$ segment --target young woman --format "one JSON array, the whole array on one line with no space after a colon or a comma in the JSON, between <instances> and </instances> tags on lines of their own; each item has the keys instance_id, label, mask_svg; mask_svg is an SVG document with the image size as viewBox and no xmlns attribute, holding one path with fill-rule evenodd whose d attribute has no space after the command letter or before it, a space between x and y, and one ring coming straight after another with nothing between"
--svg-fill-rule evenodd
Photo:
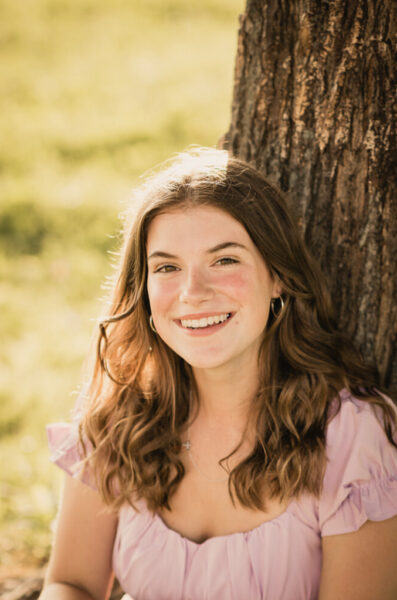
<instances>
[{"instance_id":1,"label":"young woman","mask_svg":"<svg viewBox=\"0 0 397 600\"><path fill-rule=\"evenodd\" d=\"M374 373L363 364L351 344L335 329L331 300L321 274L302 241L280 193L253 168L221 151L206 149L182 155L142 187L125 222L125 239L109 315L99 326L96 360L88 389L82 397L75 424L49 426L49 437L56 463L75 477L66 477L53 549L41 600L105 599L115 573L127 595L136 600L257 600L391 600L397 598L397 490L396 413L392 404L379 390Z\"/></svg>"}]
</instances>

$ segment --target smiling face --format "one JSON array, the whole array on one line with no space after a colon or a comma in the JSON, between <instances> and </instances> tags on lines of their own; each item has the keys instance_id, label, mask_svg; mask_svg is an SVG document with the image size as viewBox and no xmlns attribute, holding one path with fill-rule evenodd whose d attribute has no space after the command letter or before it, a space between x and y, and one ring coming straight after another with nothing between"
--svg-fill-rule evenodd
<instances>
[{"instance_id":1,"label":"smiling face","mask_svg":"<svg viewBox=\"0 0 397 600\"><path fill-rule=\"evenodd\" d=\"M208 205L175 210L157 215L149 226L147 241L148 271L147 287L153 320L158 334L168 346L194 368L211 369L228 364L241 369L247 361L256 361L263 333L268 319L271 299L280 295L281 287L272 277L261 255L242 224L220 209Z\"/></svg>"}]
</instances>

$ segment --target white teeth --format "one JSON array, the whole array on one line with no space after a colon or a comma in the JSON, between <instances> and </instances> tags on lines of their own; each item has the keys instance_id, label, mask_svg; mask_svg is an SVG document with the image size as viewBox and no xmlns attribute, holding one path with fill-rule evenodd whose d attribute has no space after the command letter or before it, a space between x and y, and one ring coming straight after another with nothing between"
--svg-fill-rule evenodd
<instances>
[{"instance_id":1,"label":"white teeth","mask_svg":"<svg viewBox=\"0 0 397 600\"><path fill-rule=\"evenodd\" d=\"M230 317L232 313L225 313L223 314L211 316L207 318L195 319L190 320L190 319L185 320L185 319L181 320L182 326L186 328L204 328L214 324L217 324L224 321Z\"/></svg>"}]
</instances>

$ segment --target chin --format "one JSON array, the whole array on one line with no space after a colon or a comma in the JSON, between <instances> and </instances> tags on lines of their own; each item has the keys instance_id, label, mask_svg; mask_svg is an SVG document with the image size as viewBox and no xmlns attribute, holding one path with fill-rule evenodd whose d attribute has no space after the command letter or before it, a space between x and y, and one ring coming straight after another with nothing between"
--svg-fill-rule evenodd
<instances>
[{"instance_id":1,"label":"chin","mask_svg":"<svg viewBox=\"0 0 397 600\"><path fill-rule=\"evenodd\" d=\"M169 344L164 335L163 341L173 352L193 368L202 369L215 369L220 367L232 360L234 354L229 351L226 356L224 345L217 347L214 345L211 352L210 346L204 347L190 351L184 345L179 346L174 344Z\"/></svg>"},{"instance_id":2,"label":"chin","mask_svg":"<svg viewBox=\"0 0 397 600\"><path fill-rule=\"evenodd\" d=\"M185 362L189 364L192 369L197 369L206 370L215 369L219 367L225 363L211 363L207 361L200 361L186 360L185 358Z\"/></svg>"},{"instance_id":3,"label":"chin","mask_svg":"<svg viewBox=\"0 0 397 600\"><path fill-rule=\"evenodd\" d=\"M194 369L215 369L220 367L224 365L228 362L228 358L224 357L215 357L209 358L208 355L200 357L201 356L184 355L177 353L182 359Z\"/></svg>"}]
</instances>

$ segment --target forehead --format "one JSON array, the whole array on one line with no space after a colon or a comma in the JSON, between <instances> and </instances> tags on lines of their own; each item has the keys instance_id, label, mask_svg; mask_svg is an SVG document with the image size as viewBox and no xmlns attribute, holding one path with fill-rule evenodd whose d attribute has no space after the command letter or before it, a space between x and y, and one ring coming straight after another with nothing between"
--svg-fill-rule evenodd
<instances>
[{"instance_id":1,"label":"forehead","mask_svg":"<svg viewBox=\"0 0 397 600\"><path fill-rule=\"evenodd\" d=\"M158 214L149 225L147 237L147 249L153 250L156 245L176 246L180 244L207 247L223 241L237 242L247 245L254 245L244 226L227 212L213 206L201 206L173 210Z\"/></svg>"}]
</instances>

